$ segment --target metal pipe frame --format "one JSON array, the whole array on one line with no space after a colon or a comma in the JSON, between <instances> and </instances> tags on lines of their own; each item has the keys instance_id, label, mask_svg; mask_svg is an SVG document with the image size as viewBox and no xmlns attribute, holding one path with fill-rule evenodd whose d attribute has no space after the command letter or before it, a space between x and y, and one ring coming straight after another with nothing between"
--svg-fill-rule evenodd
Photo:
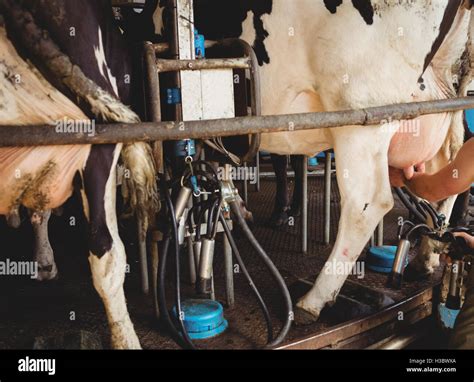
<instances>
[{"instance_id":1,"label":"metal pipe frame","mask_svg":"<svg viewBox=\"0 0 474 382\"><path fill-rule=\"evenodd\" d=\"M129 124L123 123L96 125L96 133L92 135L77 133L57 133L52 125L25 125L20 129L16 126L0 126L0 147L38 146L51 145L92 144L109 144L118 142L157 141L212 138L218 136L229 136L265 133L300 131L328 128L336 128L340 126L357 125L364 126L375 125L390 118L395 119L412 119L421 115L451 112L474 108L474 97L464 97L454 99L398 104L355 110L328 112L291 114L287 115L239 117L231 119L222 119L203 121L178 122L178 121Z\"/></svg>"},{"instance_id":2,"label":"metal pipe frame","mask_svg":"<svg viewBox=\"0 0 474 382\"><path fill-rule=\"evenodd\" d=\"M301 239L302 253L307 255L308 251L308 157L304 155L303 159L302 192L302 202L301 225Z\"/></svg>"},{"instance_id":3,"label":"metal pipe frame","mask_svg":"<svg viewBox=\"0 0 474 382\"><path fill-rule=\"evenodd\" d=\"M331 193L332 171L332 156L330 151L325 152L325 159L324 186L324 244L327 245L330 243L330 237L331 225L330 227L331 219Z\"/></svg>"},{"instance_id":4,"label":"metal pipe frame","mask_svg":"<svg viewBox=\"0 0 474 382\"><path fill-rule=\"evenodd\" d=\"M160 59L156 59L156 67L159 73L179 71L193 71L204 70L227 69L250 69L250 59L246 57L242 58L220 59L206 59L184 60Z\"/></svg>"}]
</instances>

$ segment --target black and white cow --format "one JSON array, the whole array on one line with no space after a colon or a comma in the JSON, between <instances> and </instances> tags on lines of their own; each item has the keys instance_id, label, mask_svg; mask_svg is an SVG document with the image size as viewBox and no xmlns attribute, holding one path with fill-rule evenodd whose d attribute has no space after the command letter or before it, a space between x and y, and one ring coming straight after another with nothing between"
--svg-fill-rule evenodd
<instances>
[{"instance_id":1,"label":"black and white cow","mask_svg":"<svg viewBox=\"0 0 474 382\"><path fill-rule=\"evenodd\" d=\"M259 59L261 78L262 112L267 115L354 109L398 103L450 98L455 96L451 68L463 53L468 37L471 2L462 0L424 0L410 1L388 0L227 0L194 0L195 27L210 40L238 37L253 45ZM376 226L393 205L388 167L403 169L408 173L427 162L427 171L434 171L452 159L462 145L462 112L422 116L410 121L392 121L371 127L345 126L334 129L262 134L261 149L279 155L299 154L310 156L333 147L337 160L337 178L341 194L342 210L337 239L328 261L329 269L352 268ZM334 272L320 274L310 292L297 303L297 319L301 322L315 321L325 305L335 300L348 272ZM439 264L439 257L427 241L415 263L422 270L430 272ZM154 17L156 31L161 31L164 1L160 2ZM444 203L441 209L448 217L454 201L454 197Z\"/></svg>"},{"instance_id":2,"label":"black and white cow","mask_svg":"<svg viewBox=\"0 0 474 382\"><path fill-rule=\"evenodd\" d=\"M123 104L131 105L131 55L114 20L110 0L86 0L79 3L73 0L21 1L1 0L0 5L5 24L0 25L0 49L2 56L0 63L0 124L8 125L41 124L50 123L54 129L64 123L95 120L99 122L137 122L140 118ZM89 258L94 285L104 303L109 323L113 348L139 348L140 345L128 313L123 288L126 265L126 254L118 232L115 204L116 196L116 167L120 154L131 175L129 185L131 203L143 214L153 211L156 201L155 174L150 148L142 143L129 145L82 145L0 148L0 215L8 215L22 205L34 211L42 212L62 205L73 191L74 185L79 188L89 226ZM48 62L39 60L36 54L32 58L41 72L19 54L33 52L38 47ZM95 90L89 94L78 91L84 84ZM51 67L56 67L62 73L51 73ZM100 88L92 88L93 82ZM42 38L49 33L50 39ZM53 45L51 52L45 51Z\"/></svg>"}]
</instances>

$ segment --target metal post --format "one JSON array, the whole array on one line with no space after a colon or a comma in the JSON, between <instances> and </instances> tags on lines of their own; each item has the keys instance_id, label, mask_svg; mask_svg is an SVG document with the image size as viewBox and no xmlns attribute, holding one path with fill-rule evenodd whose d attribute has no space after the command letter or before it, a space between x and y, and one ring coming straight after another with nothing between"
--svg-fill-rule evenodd
<instances>
[{"instance_id":1,"label":"metal post","mask_svg":"<svg viewBox=\"0 0 474 382\"><path fill-rule=\"evenodd\" d=\"M147 260L146 235L147 233L143 231L143 225L141 224L141 220L137 217L138 242L139 262L141 282L141 287L142 291L146 296L149 292L149 286L148 267Z\"/></svg>"},{"instance_id":2,"label":"metal post","mask_svg":"<svg viewBox=\"0 0 474 382\"><path fill-rule=\"evenodd\" d=\"M259 152L257 152L256 157L256 170L255 174L256 178L255 189L256 192L260 192L261 188L260 177L260 157Z\"/></svg>"},{"instance_id":3,"label":"metal post","mask_svg":"<svg viewBox=\"0 0 474 382\"><path fill-rule=\"evenodd\" d=\"M246 162L243 164L244 170L244 174L243 187L244 201L247 206L248 206L248 182L247 175L248 169L248 165Z\"/></svg>"},{"instance_id":4,"label":"metal post","mask_svg":"<svg viewBox=\"0 0 474 382\"><path fill-rule=\"evenodd\" d=\"M211 294L210 298L215 301L216 300L215 293L215 288L214 277L214 273L212 269L211 278Z\"/></svg>"},{"instance_id":5,"label":"metal post","mask_svg":"<svg viewBox=\"0 0 474 382\"><path fill-rule=\"evenodd\" d=\"M232 248L227 237L224 232L223 234L224 261L226 284L226 298L228 307L233 307L235 300L234 291L233 268Z\"/></svg>"},{"instance_id":6,"label":"metal post","mask_svg":"<svg viewBox=\"0 0 474 382\"><path fill-rule=\"evenodd\" d=\"M151 284L155 315L158 320L160 317L157 292L158 280L157 276L158 274L159 254L158 249L158 243L161 234L157 231L153 231L151 234L151 238L150 242L151 248L151 255L152 275L153 275Z\"/></svg>"},{"instance_id":7,"label":"metal post","mask_svg":"<svg viewBox=\"0 0 474 382\"><path fill-rule=\"evenodd\" d=\"M302 203L301 226L301 230L302 250L303 254L307 254L308 248L308 231L307 233L308 227L308 157L304 155L303 160L303 176L302 183L303 181L302 192Z\"/></svg>"},{"instance_id":8,"label":"metal post","mask_svg":"<svg viewBox=\"0 0 474 382\"><path fill-rule=\"evenodd\" d=\"M384 221L383 218L377 227L377 246L383 246L384 244Z\"/></svg>"},{"instance_id":9,"label":"metal post","mask_svg":"<svg viewBox=\"0 0 474 382\"><path fill-rule=\"evenodd\" d=\"M192 236L191 235L187 237L187 240L188 262L189 272L190 282L193 286L196 282L196 268L194 252ZM188 210L189 212L193 205L193 199L189 197L188 206Z\"/></svg>"},{"instance_id":10,"label":"metal post","mask_svg":"<svg viewBox=\"0 0 474 382\"><path fill-rule=\"evenodd\" d=\"M324 196L324 244L329 244L330 240L331 208L331 192L332 170L332 158L331 154L328 150L325 154L326 161L325 166L325 173Z\"/></svg>"}]
</instances>

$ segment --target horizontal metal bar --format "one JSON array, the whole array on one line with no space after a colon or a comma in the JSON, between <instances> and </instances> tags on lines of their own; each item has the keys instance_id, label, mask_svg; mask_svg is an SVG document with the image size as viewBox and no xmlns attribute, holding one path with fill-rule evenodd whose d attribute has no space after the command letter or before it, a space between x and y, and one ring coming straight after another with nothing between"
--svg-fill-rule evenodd
<instances>
[{"instance_id":1,"label":"horizontal metal bar","mask_svg":"<svg viewBox=\"0 0 474 382\"><path fill-rule=\"evenodd\" d=\"M156 59L157 70L161 73L166 72L186 70L190 70L194 71L201 70L228 69L250 69L250 62L249 58L232 58L230 59L210 59L188 60Z\"/></svg>"},{"instance_id":2,"label":"horizontal metal bar","mask_svg":"<svg viewBox=\"0 0 474 382\"><path fill-rule=\"evenodd\" d=\"M236 118L204 121L174 122L123 124L107 124L95 126L95 134L81 133L57 133L55 126L50 125L36 126L0 126L0 147L19 146L54 145L77 144L107 144L119 142L180 140L189 138L193 139L277 132L297 131L355 125L373 125L390 120L411 119L421 115L450 112L462 109L474 109L474 97L383 106L357 110L255 117L240 117Z\"/></svg>"},{"instance_id":3,"label":"horizontal metal bar","mask_svg":"<svg viewBox=\"0 0 474 382\"><path fill-rule=\"evenodd\" d=\"M158 54L162 54L169 51L170 48L168 43L164 42L160 43L157 43L153 44L153 47L157 55ZM205 40L205 48L207 49L212 47L219 43L218 41L209 40Z\"/></svg>"}]
</instances>

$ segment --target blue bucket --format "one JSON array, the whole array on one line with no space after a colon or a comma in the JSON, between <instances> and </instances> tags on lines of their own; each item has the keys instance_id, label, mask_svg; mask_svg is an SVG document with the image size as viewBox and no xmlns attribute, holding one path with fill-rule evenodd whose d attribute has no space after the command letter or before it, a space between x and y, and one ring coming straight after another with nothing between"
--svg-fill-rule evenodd
<instances>
[{"instance_id":1,"label":"blue bucket","mask_svg":"<svg viewBox=\"0 0 474 382\"><path fill-rule=\"evenodd\" d=\"M228 322L224 318L222 305L216 301L200 299L190 299L183 302L181 306L182 311L184 314L184 325L190 338L194 340L206 339L211 338L223 333L228 326ZM173 314L177 319L176 307L173 307Z\"/></svg>"},{"instance_id":2,"label":"blue bucket","mask_svg":"<svg viewBox=\"0 0 474 382\"><path fill-rule=\"evenodd\" d=\"M397 250L397 246L382 246L378 247L371 247L368 252L366 259L366 263L368 268L373 271L387 274L391 272L396 255ZM407 259L407 265L408 263L408 257Z\"/></svg>"}]
</instances>

